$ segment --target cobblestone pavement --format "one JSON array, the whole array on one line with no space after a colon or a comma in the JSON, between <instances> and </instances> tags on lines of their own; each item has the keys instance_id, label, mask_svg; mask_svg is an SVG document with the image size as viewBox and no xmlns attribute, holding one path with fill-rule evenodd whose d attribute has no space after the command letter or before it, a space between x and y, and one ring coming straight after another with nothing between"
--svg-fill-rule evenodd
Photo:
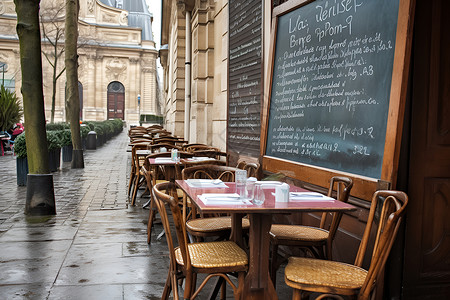
<instances>
[{"instance_id":1,"label":"cobblestone pavement","mask_svg":"<svg viewBox=\"0 0 450 300\"><path fill-rule=\"evenodd\" d=\"M70 169L70 163L62 163L61 168L53 174L57 215L49 217L28 217L24 214L26 187L18 187L16 181L16 158L10 154L0 157L0 299L160 299L167 274L169 259L165 238L157 241L155 236L162 231L162 226L156 223L151 245L146 244L146 227L149 211L142 209L142 205L147 199L138 197L136 206L130 206L127 194L128 175L131 155L126 152L128 138L125 131L96 150L84 151L85 169ZM277 288L281 300L290 298L289 291ZM282 286L283 274L280 272L278 287ZM227 295L227 299L232 299L231 290Z\"/></svg>"}]
</instances>

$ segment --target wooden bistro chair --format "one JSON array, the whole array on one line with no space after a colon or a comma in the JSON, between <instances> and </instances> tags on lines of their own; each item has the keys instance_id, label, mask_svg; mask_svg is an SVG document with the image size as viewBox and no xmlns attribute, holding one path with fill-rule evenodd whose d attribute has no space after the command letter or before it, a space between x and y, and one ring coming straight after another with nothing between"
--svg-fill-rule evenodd
<instances>
[{"instance_id":1,"label":"wooden bistro chair","mask_svg":"<svg viewBox=\"0 0 450 300\"><path fill-rule=\"evenodd\" d=\"M354 265L334 261L295 257L291 257L285 269L285 283L294 289L292 300L301 300L302 291L339 295L361 300L371 299L374 293L376 283L383 270L401 223L408 200L407 194L399 191L377 191L373 195L367 223ZM369 242L370 237L374 238L373 249L371 255L371 261L368 270L362 268L363 262ZM378 227L373 228L376 219L378 219Z\"/></svg>"},{"instance_id":2,"label":"wooden bistro chair","mask_svg":"<svg viewBox=\"0 0 450 300\"><path fill-rule=\"evenodd\" d=\"M230 216L220 216L196 218L195 208L193 209L192 218L186 221L186 228L190 235L200 239L207 237L217 237L220 239L226 239L230 237L232 228L232 221ZM215 165L201 165L183 169L182 174L183 180L192 179L220 179L225 182L234 182L236 168L232 167ZM246 218L242 218L242 229L248 231L250 226L249 220Z\"/></svg>"},{"instance_id":3,"label":"wooden bistro chair","mask_svg":"<svg viewBox=\"0 0 450 300\"><path fill-rule=\"evenodd\" d=\"M188 148L192 146L205 146L209 147L205 144L199 143L187 143L183 145L183 149L184 151L188 151Z\"/></svg>"},{"instance_id":4,"label":"wooden bistro chair","mask_svg":"<svg viewBox=\"0 0 450 300\"><path fill-rule=\"evenodd\" d=\"M178 290L178 279L185 278L184 299L195 299L210 278L218 276L222 278L229 283L233 290L235 299L240 299L244 284L244 277L248 268L248 258L246 253L235 243L231 241L188 243L186 232L185 224L182 219L180 206L178 200L162 192L162 190L170 190L174 184L170 182L156 184L153 188L153 194L164 228L169 251L170 262L169 271L161 299L169 299L171 291L175 300L179 299ZM171 210L177 238L178 242L177 248L173 240L166 207L167 205ZM196 286L197 273L203 273L208 274L198 288ZM237 273L238 279L237 287L226 274ZM225 284L222 284L222 295L225 295Z\"/></svg>"},{"instance_id":5,"label":"wooden bistro chair","mask_svg":"<svg viewBox=\"0 0 450 300\"><path fill-rule=\"evenodd\" d=\"M225 161L228 166L229 160L229 154L216 149L206 149L204 150L198 150L190 151L197 157L208 157L216 159Z\"/></svg>"},{"instance_id":6,"label":"wooden bistro chair","mask_svg":"<svg viewBox=\"0 0 450 300\"><path fill-rule=\"evenodd\" d=\"M306 226L300 225L295 225L273 224L269 233L272 245L271 266L271 272L272 282L276 284L276 273L280 264L278 261L278 247L281 245L296 247L306 248L314 257L318 258L332 260L332 244L342 216L343 212L323 212L321 218L319 227ZM353 182L350 178L344 177L332 177L327 195L332 198L336 189L336 199L343 202L348 202L349 197Z\"/></svg>"},{"instance_id":7,"label":"wooden bistro chair","mask_svg":"<svg viewBox=\"0 0 450 300\"><path fill-rule=\"evenodd\" d=\"M145 163L142 169L142 172L145 177L147 185L147 189L152 190L153 186L159 183L173 181L177 179L181 178L181 172L178 166L173 166L172 172L168 172L165 167L151 167L149 163L149 159L161 157L171 157L171 152L163 152L161 153L154 153L147 156ZM149 213L149 217L147 227L147 243L151 243L151 236L153 224L156 214L157 209L152 194L150 198ZM177 189L175 190L167 191L167 193L172 193L172 196L175 196L179 199L186 197L181 189ZM180 151L179 154L181 159L191 158L193 154L184 151ZM172 178L167 178L171 176Z\"/></svg>"},{"instance_id":8,"label":"wooden bistro chair","mask_svg":"<svg viewBox=\"0 0 450 300\"><path fill-rule=\"evenodd\" d=\"M145 161L145 157L138 157L136 153L137 150L146 150L148 145L147 143L139 143L137 144L133 144L131 152L132 154L131 170L130 175L128 187L128 195L130 195L131 190L133 190L131 197L131 205L134 205L138 188L144 183L144 179L143 175L141 171L141 167L143 166Z\"/></svg>"}]
</instances>

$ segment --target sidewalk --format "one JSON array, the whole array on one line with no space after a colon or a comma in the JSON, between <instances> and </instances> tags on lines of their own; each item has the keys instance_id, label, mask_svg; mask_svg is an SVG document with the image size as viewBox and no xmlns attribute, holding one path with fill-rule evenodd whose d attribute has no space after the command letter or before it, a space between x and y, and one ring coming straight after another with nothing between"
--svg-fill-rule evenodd
<instances>
[{"instance_id":1,"label":"sidewalk","mask_svg":"<svg viewBox=\"0 0 450 300\"><path fill-rule=\"evenodd\" d=\"M165 237L157 242L156 237L162 230L162 224L155 224L151 246L146 243L146 229L149 211L141 208L148 198L137 198L135 207L128 205L127 188L131 154L126 152L128 138L125 131L96 150L84 151L85 169L70 169L70 163L64 163L58 172L53 173L57 215L50 217L28 217L24 214L26 187L17 187L15 157L10 154L0 157L0 299L58 299L71 300L160 299L168 272L169 258ZM280 299L291 299L291 289L284 284L283 268L279 268L277 291ZM230 288L226 299L234 299ZM198 299L205 299L200 295Z\"/></svg>"},{"instance_id":2,"label":"sidewalk","mask_svg":"<svg viewBox=\"0 0 450 300\"><path fill-rule=\"evenodd\" d=\"M154 234L151 246L146 244L146 225L149 211L141 208L146 199L137 199L137 204L134 208L128 205L127 190L130 154L125 151L128 140L125 131L95 151L84 151L85 168L72 170L69 163L64 163L61 170L53 174L57 212L56 216L45 218L28 218L24 214L26 187L17 187L16 179L15 157L9 154L0 158L0 180L1 184L0 206L0 299L160 299L167 274L168 261L167 246L164 239L156 242ZM155 232L162 231L162 225L156 225Z\"/></svg>"}]
</instances>

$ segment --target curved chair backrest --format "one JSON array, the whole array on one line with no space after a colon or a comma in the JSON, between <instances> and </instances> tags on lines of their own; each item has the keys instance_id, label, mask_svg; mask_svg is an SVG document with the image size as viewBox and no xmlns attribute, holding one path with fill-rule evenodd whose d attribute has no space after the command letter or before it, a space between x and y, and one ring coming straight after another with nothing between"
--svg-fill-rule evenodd
<instances>
[{"instance_id":1,"label":"curved chair backrest","mask_svg":"<svg viewBox=\"0 0 450 300\"><path fill-rule=\"evenodd\" d=\"M207 150L196 150L192 152L196 157L208 157L220 160L223 158L228 166L229 156L226 152L223 152L219 150L213 150L209 149Z\"/></svg>"},{"instance_id":2,"label":"curved chair backrest","mask_svg":"<svg viewBox=\"0 0 450 300\"><path fill-rule=\"evenodd\" d=\"M342 218L343 212L323 212L320 224L320 228L328 230L327 247L327 257L330 261L332 258L332 243L334 239L341 220ZM327 196L332 197L340 201L347 203L349 198L353 183L352 179L345 177L336 176L331 178L328 192ZM328 216L331 216L331 221L328 221Z\"/></svg>"},{"instance_id":3,"label":"curved chair backrest","mask_svg":"<svg viewBox=\"0 0 450 300\"><path fill-rule=\"evenodd\" d=\"M178 204L178 201L171 196L164 193L163 191L167 191L174 188L174 183L170 182L162 182L164 183L154 184L152 191L154 200L159 213L164 229L169 250L170 266L169 272L177 272L177 266L175 254L175 243L174 243L170 224L166 208L166 205L170 207L175 225L176 231L180 246L182 245L183 249L187 248L187 241L185 235L178 232L186 232L182 221L181 215L181 211ZM187 252L185 250L181 252L184 253L183 258L184 262L190 262L189 257L185 257Z\"/></svg>"},{"instance_id":4,"label":"curved chair backrest","mask_svg":"<svg viewBox=\"0 0 450 300\"><path fill-rule=\"evenodd\" d=\"M244 169L245 165L247 164L245 160L241 159L239 159L237 163L236 168L240 169Z\"/></svg>"},{"instance_id":5,"label":"curved chair backrest","mask_svg":"<svg viewBox=\"0 0 450 300\"><path fill-rule=\"evenodd\" d=\"M210 146L202 144L192 144L188 146L186 146L186 150L192 152L200 150L211 150L220 151L220 149L215 147Z\"/></svg>"},{"instance_id":6,"label":"curved chair backrest","mask_svg":"<svg viewBox=\"0 0 450 300\"><path fill-rule=\"evenodd\" d=\"M355 265L361 267L364 259L374 223L376 214L379 219L375 237L373 250L371 256L371 261L367 276L358 296L358 299L369 299L372 291L375 285L376 280L384 268L386 262L402 221L408 201L408 197L405 193L400 191L381 190L375 192L372 198L371 206L367 223L355 261ZM381 210L377 207L381 205Z\"/></svg>"},{"instance_id":7,"label":"curved chair backrest","mask_svg":"<svg viewBox=\"0 0 450 300\"><path fill-rule=\"evenodd\" d=\"M159 151L162 148L166 148L167 151L171 151L169 150L174 149L181 150L181 147L179 147L173 144L167 143L159 143L157 144L150 145L149 144L148 149L151 150L153 154L155 151Z\"/></svg>"},{"instance_id":8,"label":"curved chair backrest","mask_svg":"<svg viewBox=\"0 0 450 300\"><path fill-rule=\"evenodd\" d=\"M246 163L246 164L243 169L247 171L247 177L254 177L259 179L260 165L261 164L255 163Z\"/></svg>"},{"instance_id":9,"label":"curved chair backrest","mask_svg":"<svg viewBox=\"0 0 450 300\"><path fill-rule=\"evenodd\" d=\"M235 178L235 174L236 168L232 167L216 165L207 164L205 165L196 166L185 168L182 172L182 177L184 180L189 179L220 179L227 182L233 182Z\"/></svg>"}]
</instances>

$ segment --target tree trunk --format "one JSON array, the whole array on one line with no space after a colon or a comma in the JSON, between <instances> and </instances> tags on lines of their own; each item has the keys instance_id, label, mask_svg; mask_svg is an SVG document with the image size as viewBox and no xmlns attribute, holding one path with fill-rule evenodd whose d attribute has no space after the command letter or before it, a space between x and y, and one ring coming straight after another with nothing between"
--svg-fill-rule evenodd
<instances>
[{"instance_id":1,"label":"tree trunk","mask_svg":"<svg viewBox=\"0 0 450 300\"><path fill-rule=\"evenodd\" d=\"M45 118L42 75L41 42L39 23L39 8L40 0L15 0L17 19L17 32L19 39L22 82L21 92L23 97L24 115L26 130L26 142L28 163L29 169L28 181L33 183L27 185L27 204L25 209L25 213L34 214L56 214L52 174L49 173L48 151L45 124ZM37 189L32 188L35 177L48 177L45 181L45 186L41 186Z\"/></svg>"},{"instance_id":2,"label":"tree trunk","mask_svg":"<svg viewBox=\"0 0 450 300\"><path fill-rule=\"evenodd\" d=\"M71 165L72 168L84 168L84 163L79 120L80 107L79 103L78 80L78 75L77 71L78 63L77 47L78 33L78 20L79 4L78 0L66 0L65 40L65 58L67 90L67 105L66 103L67 114L70 124L72 137L73 153Z\"/></svg>"}]
</instances>

